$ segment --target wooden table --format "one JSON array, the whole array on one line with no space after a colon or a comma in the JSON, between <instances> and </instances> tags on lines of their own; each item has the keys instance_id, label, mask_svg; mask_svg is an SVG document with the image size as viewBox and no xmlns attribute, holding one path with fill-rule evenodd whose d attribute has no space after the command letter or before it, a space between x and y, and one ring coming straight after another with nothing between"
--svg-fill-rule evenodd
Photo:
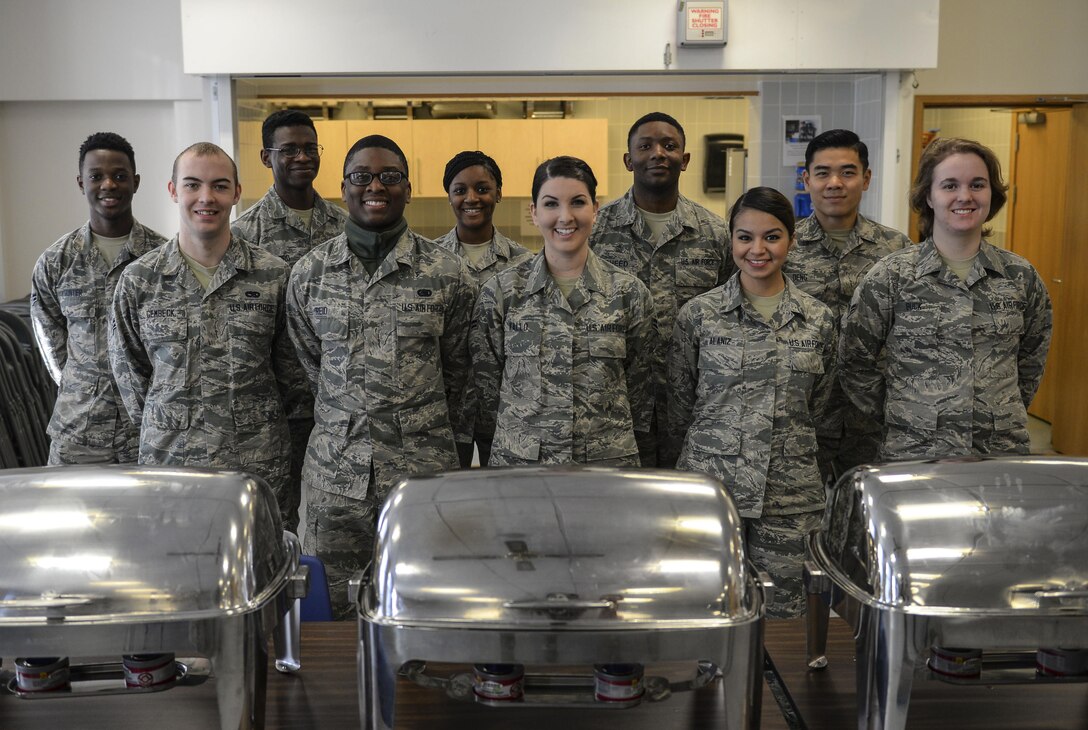
<instances>
[{"instance_id":1,"label":"wooden table","mask_svg":"<svg viewBox=\"0 0 1088 730\"><path fill-rule=\"evenodd\" d=\"M497 730L516 727L528 730L597 730L611 726L625 730L670 730L674 728L721 728L721 694L708 690L678 694L661 703L646 703L632 710L498 710L450 700L442 693L402 681L398 685L398 728ZM1083 684L1037 687L965 688L916 679L908 727L932 729L1085 730L1088 726L1088 688ZM303 671L294 677L269 670L266 727L270 730L285 728L333 730L359 728L356 670L356 627L353 622L303 625ZM181 687L154 695L29 701L9 695L0 696L0 727L4 730L51 730L55 728L187 730L218 727L213 680L199 687ZM803 626L799 620L767 623L766 648L809 730L849 730L855 726L853 641L844 622L833 618L829 634L829 669L811 673L805 666ZM791 730L765 684L762 729ZM12 660L5 658L4 667L10 669Z\"/></svg>"}]
</instances>

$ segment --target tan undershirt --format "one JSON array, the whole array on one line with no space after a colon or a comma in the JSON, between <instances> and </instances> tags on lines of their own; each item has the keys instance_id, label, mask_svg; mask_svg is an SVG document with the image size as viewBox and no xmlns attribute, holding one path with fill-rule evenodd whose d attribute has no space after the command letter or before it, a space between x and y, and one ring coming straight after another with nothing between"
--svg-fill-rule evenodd
<instances>
[{"instance_id":1,"label":"tan undershirt","mask_svg":"<svg viewBox=\"0 0 1088 730\"><path fill-rule=\"evenodd\" d=\"M107 265L112 266L116 260L121 250L128 241L131 234L120 237L113 238L101 236L91 231L91 242L98 250Z\"/></svg>"},{"instance_id":2,"label":"tan undershirt","mask_svg":"<svg viewBox=\"0 0 1088 730\"><path fill-rule=\"evenodd\" d=\"M302 220L306 228L310 228L313 212L313 208L305 210L300 210L292 208L288 208Z\"/></svg>"},{"instance_id":3,"label":"tan undershirt","mask_svg":"<svg viewBox=\"0 0 1088 730\"><path fill-rule=\"evenodd\" d=\"M964 260L952 259L941 254L941 258L947 268L962 281L965 281L969 273L973 266L974 261L978 254L977 253Z\"/></svg>"},{"instance_id":4,"label":"tan undershirt","mask_svg":"<svg viewBox=\"0 0 1088 730\"><path fill-rule=\"evenodd\" d=\"M459 241L459 245L464 252L465 257L475 266L479 266L483 260L488 250L492 243L492 239L486 242L478 244L470 244Z\"/></svg>"},{"instance_id":5,"label":"tan undershirt","mask_svg":"<svg viewBox=\"0 0 1088 730\"><path fill-rule=\"evenodd\" d=\"M179 251L190 269L198 280L203 289L207 290L211 281L215 274L219 265L212 267L205 267L190 257L183 251L179 247Z\"/></svg>"},{"instance_id":6,"label":"tan undershirt","mask_svg":"<svg viewBox=\"0 0 1088 730\"><path fill-rule=\"evenodd\" d=\"M852 231L850 229L842 231L825 231L830 243L830 248L837 253L841 253L847 248Z\"/></svg>"},{"instance_id":7,"label":"tan undershirt","mask_svg":"<svg viewBox=\"0 0 1088 730\"><path fill-rule=\"evenodd\" d=\"M743 295L765 322L769 322L784 297L785 288L776 294L766 297L756 295L742 289Z\"/></svg>"},{"instance_id":8,"label":"tan undershirt","mask_svg":"<svg viewBox=\"0 0 1088 730\"><path fill-rule=\"evenodd\" d=\"M552 274L553 279L565 298L569 298L570 293L572 292L581 276L569 277L560 277Z\"/></svg>"},{"instance_id":9,"label":"tan undershirt","mask_svg":"<svg viewBox=\"0 0 1088 730\"><path fill-rule=\"evenodd\" d=\"M636 206L636 208L650 230L655 243L661 243L664 231L669 221L672 217L675 211L671 211L664 213L655 213L647 211Z\"/></svg>"}]
</instances>

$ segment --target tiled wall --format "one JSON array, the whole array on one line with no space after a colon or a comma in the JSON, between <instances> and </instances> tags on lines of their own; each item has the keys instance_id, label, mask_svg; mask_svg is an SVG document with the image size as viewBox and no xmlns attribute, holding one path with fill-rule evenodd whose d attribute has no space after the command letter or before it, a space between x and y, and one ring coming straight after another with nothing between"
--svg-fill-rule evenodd
<instances>
[{"instance_id":1,"label":"tiled wall","mask_svg":"<svg viewBox=\"0 0 1088 730\"><path fill-rule=\"evenodd\" d=\"M883 78L878 75L844 75L835 76L787 78L761 82L759 105L754 104L750 116L750 128L758 131L758 148L751 162L759 172L758 184L776 188L792 200L795 193L796 168L783 164L783 115L803 116L820 115L822 131L837 128L853 129L869 148L870 166L874 171L872 182L862 201L861 210L863 215L879 220L880 179L876 172L880 170L883 123ZM758 183L750 178L751 185Z\"/></svg>"},{"instance_id":2,"label":"tiled wall","mask_svg":"<svg viewBox=\"0 0 1088 730\"><path fill-rule=\"evenodd\" d=\"M988 108L977 107L973 108L926 108L924 119L924 130L936 130L941 137L957 137L976 140L992 149L1000 162L1003 176L1007 185L1011 161L1012 116L1010 110L992 110ZM1005 248L1007 235L1007 216L1008 204L988 223L993 232L988 241Z\"/></svg>"}]
</instances>

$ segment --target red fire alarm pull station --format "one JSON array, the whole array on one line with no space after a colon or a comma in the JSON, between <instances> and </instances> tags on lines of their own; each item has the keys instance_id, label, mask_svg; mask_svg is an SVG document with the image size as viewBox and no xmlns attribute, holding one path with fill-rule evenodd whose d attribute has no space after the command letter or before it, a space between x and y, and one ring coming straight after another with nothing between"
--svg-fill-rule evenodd
<instances>
[{"instance_id":1,"label":"red fire alarm pull station","mask_svg":"<svg viewBox=\"0 0 1088 730\"><path fill-rule=\"evenodd\" d=\"M678 4L678 46L683 47L720 46L726 45L727 5L726 1L693 1L681 0Z\"/></svg>"}]
</instances>

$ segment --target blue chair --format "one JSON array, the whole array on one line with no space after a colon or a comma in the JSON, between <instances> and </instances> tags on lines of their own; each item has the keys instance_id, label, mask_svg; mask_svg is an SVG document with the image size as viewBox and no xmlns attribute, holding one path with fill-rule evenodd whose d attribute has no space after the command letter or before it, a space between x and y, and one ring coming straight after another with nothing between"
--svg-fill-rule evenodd
<instances>
[{"instance_id":1,"label":"blue chair","mask_svg":"<svg viewBox=\"0 0 1088 730\"><path fill-rule=\"evenodd\" d=\"M305 565L309 567L310 588L307 596L301 600L301 621L333 621L333 615L328 580L323 562L315 556L301 555L299 559L300 565Z\"/></svg>"}]
</instances>

